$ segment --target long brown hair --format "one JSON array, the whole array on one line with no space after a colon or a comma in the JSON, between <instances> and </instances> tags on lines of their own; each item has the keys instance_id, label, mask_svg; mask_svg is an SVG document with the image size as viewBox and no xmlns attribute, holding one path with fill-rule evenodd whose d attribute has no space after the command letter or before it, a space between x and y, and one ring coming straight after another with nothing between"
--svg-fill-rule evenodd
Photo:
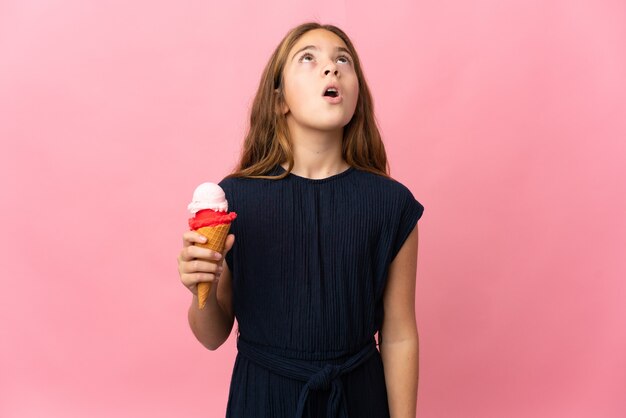
<instances>
[{"instance_id":1,"label":"long brown hair","mask_svg":"<svg viewBox=\"0 0 626 418\"><path fill-rule=\"evenodd\" d=\"M237 168L228 177L244 177L274 179L281 179L288 175L293 168L294 162L289 132L285 115L280 111L283 103L282 87L283 71L289 52L301 36L312 29L323 29L332 32L342 39L353 57L354 67L359 84L359 94L354 115L343 131L342 148L342 157L352 167L388 177L388 164L384 145L374 116L373 101L362 70L358 56L351 41L343 31L334 25L323 25L316 22L309 22L300 25L289 31L274 51L264 70L250 113L250 122ZM280 176L266 176L275 166L288 161L288 170Z\"/></svg>"}]
</instances>

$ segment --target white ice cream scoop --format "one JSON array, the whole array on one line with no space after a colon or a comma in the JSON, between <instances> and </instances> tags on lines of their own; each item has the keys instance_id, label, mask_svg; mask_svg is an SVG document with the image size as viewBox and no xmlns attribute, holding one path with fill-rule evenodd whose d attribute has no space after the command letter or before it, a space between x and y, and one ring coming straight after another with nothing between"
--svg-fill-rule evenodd
<instances>
[{"instance_id":1,"label":"white ice cream scoop","mask_svg":"<svg viewBox=\"0 0 626 418\"><path fill-rule=\"evenodd\" d=\"M217 184L209 182L206 182L201 184L195 189L191 203L187 206L192 215L201 210L210 209L215 211L226 212L228 211L228 203L225 197L225 194L222 188Z\"/></svg>"}]
</instances>

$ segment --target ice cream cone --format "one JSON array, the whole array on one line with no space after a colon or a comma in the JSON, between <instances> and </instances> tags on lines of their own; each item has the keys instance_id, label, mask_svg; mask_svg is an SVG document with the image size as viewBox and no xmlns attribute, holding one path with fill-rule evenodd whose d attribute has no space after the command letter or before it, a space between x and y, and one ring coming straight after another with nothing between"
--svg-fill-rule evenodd
<instances>
[{"instance_id":1,"label":"ice cream cone","mask_svg":"<svg viewBox=\"0 0 626 418\"><path fill-rule=\"evenodd\" d=\"M238 216L235 212L228 212L228 202L226 198L224 190L216 183L206 182L199 185L194 191L192 201L187 207L193 217L189 219L189 225L190 229L196 231L207 238L207 242L203 244L194 244L197 246L210 249L221 254L224 249L225 243L230 227L231 222ZM211 289L211 282L203 282L198 284L197 288L199 309L203 309ZM216 264L220 264L223 260L219 261L212 261Z\"/></svg>"},{"instance_id":2,"label":"ice cream cone","mask_svg":"<svg viewBox=\"0 0 626 418\"><path fill-rule=\"evenodd\" d=\"M203 244L195 244L196 246L210 249L217 252L222 253L224 248L226 239L230 228L230 223L216 225L203 227L197 229L196 231L207 238L207 242ZM211 282L202 282L198 284L198 305L199 309L203 309L206 303L206 301L211 289Z\"/></svg>"}]
</instances>

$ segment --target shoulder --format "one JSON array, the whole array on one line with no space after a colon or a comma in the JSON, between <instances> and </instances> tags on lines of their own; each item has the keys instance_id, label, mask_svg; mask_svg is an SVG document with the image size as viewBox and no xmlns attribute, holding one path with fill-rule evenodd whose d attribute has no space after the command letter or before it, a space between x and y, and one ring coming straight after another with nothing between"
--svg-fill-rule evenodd
<instances>
[{"instance_id":1,"label":"shoulder","mask_svg":"<svg viewBox=\"0 0 626 418\"><path fill-rule=\"evenodd\" d=\"M243 177L224 177L218 184L227 194L229 191L233 192L238 191L236 190L255 184L254 179Z\"/></svg>"},{"instance_id":2,"label":"shoulder","mask_svg":"<svg viewBox=\"0 0 626 418\"><path fill-rule=\"evenodd\" d=\"M230 177L226 176L218 184L223 189L227 199L230 202L234 205L247 205L262 198L267 194L268 188L274 180L245 177Z\"/></svg>"},{"instance_id":3,"label":"shoulder","mask_svg":"<svg viewBox=\"0 0 626 418\"><path fill-rule=\"evenodd\" d=\"M238 176L234 176L233 174L229 174L222 179L218 184L226 191L226 189L232 189L232 190L244 188L252 188L261 186L276 181L275 179L254 177ZM280 173L277 167L275 167L263 175L266 176L276 176L280 174Z\"/></svg>"},{"instance_id":4,"label":"shoulder","mask_svg":"<svg viewBox=\"0 0 626 418\"><path fill-rule=\"evenodd\" d=\"M224 177L218 184L220 187L226 191L226 189L231 189L236 183L238 179L234 178Z\"/></svg>"},{"instance_id":5,"label":"shoulder","mask_svg":"<svg viewBox=\"0 0 626 418\"><path fill-rule=\"evenodd\" d=\"M409 199L415 199L410 189L401 182L395 179L366 171L358 170L358 181L368 188L373 190L387 198L400 199L404 200Z\"/></svg>"},{"instance_id":6,"label":"shoulder","mask_svg":"<svg viewBox=\"0 0 626 418\"><path fill-rule=\"evenodd\" d=\"M368 172L359 171L359 177L365 186L363 188L369 190L368 195L376 199L379 199L385 202L383 206L390 211L392 217L402 220L407 220L408 224L422 216L425 207L417 200L411 190L404 184L396 179Z\"/></svg>"}]
</instances>

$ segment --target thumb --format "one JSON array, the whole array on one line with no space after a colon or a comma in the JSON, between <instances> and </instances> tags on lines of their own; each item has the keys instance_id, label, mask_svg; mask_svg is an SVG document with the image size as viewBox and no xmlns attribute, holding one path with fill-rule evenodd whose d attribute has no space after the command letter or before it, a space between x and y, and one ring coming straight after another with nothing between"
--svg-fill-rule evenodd
<instances>
[{"instance_id":1,"label":"thumb","mask_svg":"<svg viewBox=\"0 0 626 418\"><path fill-rule=\"evenodd\" d=\"M234 244L235 238L234 234L229 234L226 239L224 249L222 253L224 259L226 256L226 255L230 250Z\"/></svg>"}]
</instances>

